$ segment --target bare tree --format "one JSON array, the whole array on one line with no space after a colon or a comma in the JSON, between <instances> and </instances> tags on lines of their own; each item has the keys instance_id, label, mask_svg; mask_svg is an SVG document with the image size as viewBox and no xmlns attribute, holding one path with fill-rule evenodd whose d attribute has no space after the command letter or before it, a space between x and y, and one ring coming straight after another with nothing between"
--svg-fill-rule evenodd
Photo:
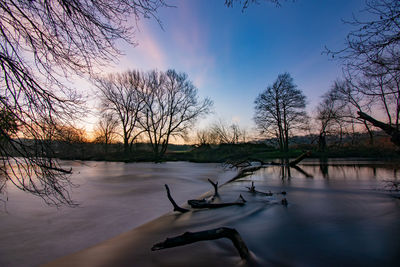
<instances>
[{"instance_id":1,"label":"bare tree","mask_svg":"<svg viewBox=\"0 0 400 267\"><path fill-rule=\"evenodd\" d=\"M143 115L140 120L141 127L145 132L153 150L155 160L161 159L165 153L171 137L185 137L189 128L191 127L198 117L208 113L212 105L211 100L207 98L203 100L199 100L197 93L197 89L188 78L185 73L178 73L174 70L167 70L165 73L160 71L152 71L147 74L147 85L143 91L144 106L143 111Z\"/></svg>"},{"instance_id":2,"label":"bare tree","mask_svg":"<svg viewBox=\"0 0 400 267\"><path fill-rule=\"evenodd\" d=\"M317 107L316 112L316 119L319 125L319 131L318 144L321 151L325 150L327 144L326 140L326 136L330 134L336 135L337 134L341 135L345 118L350 116L346 113L347 109L347 102L342 101L339 94L334 87L322 96L322 100Z\"/></svg>"},{"instance_id":3,"label":"bare tree","mask_svg":"<svg viewBox=\"0 0 400 267\"><path fill-rule=\"evenodd\" d=\"M96 127L95 134L95 142L98 143L104 144L104 150L106 154L108 151L108 146L116 140L117 134L118 121L113 113L109 113L105 112L107 113L103 113Z\"/></svg>"},{"instance_id":4,"label":"bare tree","mask_svg":"<svg viewBox=\"0 0 400 267\"><path fill-rule=\"evenodd\" d=\"M400 118L400 64L399 60L400 50L400 2L396 0L372 0L366 2L366 7L364 11L370 19L364 21L355 17L349 22L355 29L347 35L345 46L342 50L336 52L327 50L327 53L343 61L346 75L346 79L351 88L352 94L362 95L364 100L370 103L369 109L363 109L364 102L358 102L359 107L357 113L360 119L367 121L374 126L383 130L392 137L392 142L400 147L399 116ZM379 115L384 114L384 119Z\"/></svg>"},{"instance_id":5,"label":"bare tree","mask_svg":"<svg viewBox=\"0 0 400 267\"><path fill-rule=\"evenodd\" d=\"M341 121L347 124L351 125L353 132L355 132L357 127L357 131L362 130L356 125L362 125L368 133L370 138L370 144L373 144L373 133L371 129L371 126L368 121L358 116L358 112L368 111L370 112L372 107L375 106L374 99L367 97L359 87L355 85L354 80L353 82L349 75L345 80L336 80L330 92L330 94L334 95L338 104L342 107L342 111L343 115Z\"/></svg>"},{"instance_id":6,"label":"bare tree","mask_svg":"<svg viewBox=\"0 0 400 267\"><path fill-rule=\"evenodd\" d=\"M227 125L227 124L220 120L217 122L213 123L210 127L209 131L212 139L218 144L236 144L247 141L246 140L246 131L239 126L238 124L232 123L231 125Z\"/></svg>"},{"instance_id":7,"label":"bare tree","mask_svg":"<svg viewBox=\"0 0 400 267\"><path fill-rule=\"evenodd\" d=\"M126 71L128 72L111 74L106 77L96 79L96 85L99 90L103 110L110 112L117 117L122 131L121 135L123 140L125 153L128 153L131 149L133 144L136 139L142 132L139 128L139 121L145 104L142 92L146 82L144 78L144 74L138 71Z\"/></svg>"},{"instance_id":8,"label":"bare tree","mask_svg":"<svg viewBox=\"0 0 400 267\"><path fill-rule=\"evenodd\" d=\"M55 119L60 126L76 119L79 99L75 92L63 84L63 78L75 73L79 75L92 74L94 69L115 58L120 52L115 45L115 40L122 39L132 43L133 29L124 22L132 15L137 19L144 17L154 17L157 9L165 5L163 0L137 1L126 0L54 1L2 0L0 4L0 109L6 118L12 118L13 122L8 121L7 126L15 123L16 127L0 128L1 173L6 177L5 181L9 181L20 189L42 197L47 203L58 204L73 204L66 190L69 184L68 175L71 171L63 169L50 155L48 144L40 129L44 125L51 125ZM34 138L34 142L27 141L25 137Z\"/></svg>"},{"instance_id":9,"label":"bare tree","mask_svg":"<svg viewBox=\"0 0 400 267\"><path fill-rule=\"evenodd\" d=\"M208 129L204 129L200 130L197 130L196 133L195 140L195 144L197 147L208 146L212 144L215 144L215 140L210 130Z\"/></svg>"},{"instance_id":10,"label":"bare tree","mask_svg":"<svg viewBox=\"0 0 400 267\"><path fill-rule=\"evenodd\" d=\"M306 120L307 116L305 111L306 103L306 98L293 82L292 77L287 73L279 75L276 81L257 97L255 101L255 114L254 119L257 126L260 131L268 136L272 136L278 138L279 147L281 151L287 152L288 150L289 139L293 129L299 129Z\"/></svg>"}]
</instances>

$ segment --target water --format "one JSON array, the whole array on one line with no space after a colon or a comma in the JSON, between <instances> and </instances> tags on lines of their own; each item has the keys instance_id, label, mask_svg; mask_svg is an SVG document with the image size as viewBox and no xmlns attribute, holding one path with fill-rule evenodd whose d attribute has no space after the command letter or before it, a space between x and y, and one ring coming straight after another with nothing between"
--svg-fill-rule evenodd
<instances>
[{"instance_id":1,"label":"water","mask_svg":"<svg viewBox=\"0 0 400 267\"><path fill-rule=\"evenodd\" d=\"M300 169L272 166L220 187L220 202L235 201L241 193L247 201L246 205L212 210L197 210L182 214L171 212L171 205L167 200L163 185L167 180L177 204L212 189L206 180L210 178L218 179L222 183L232 176L232 172L224 173L218 164L171 163L157 164L89 163L89 166L76 166L80 173L75 175L76 179L82 185L75 194L82 203L82 208L56 210L45 207L38 207L17 192L7 205L9 213L1 213L1 223L0 265L11 266L34 266L84 248L121 233L116 237L91 248L63 258L53 263L54 266L199 266L219 264L236 265L323 266L397 266L400 259L400 200L384 189L386 180L398 180L398 165L382 162L354 161L345 160L322 162L310 160L299 165ZM179 235L187 231L199 231L224 226L237 229L251 251L252 258L250 262L242 262L229 240L208 241L155 252L150 251L152 245L172 236ZM253 180L259 191L287 192L288 207L281 204L282 195L267 197L248 192L245 186L250 186ZM131 229L166 212L167 214L132 230Z\"/></svg>"},{"instance_id":2,"label":"water","mask_svg":"<svg viewBox=\"0 0 400 267\"><path fill-rule=\"evenodd\" d=\"M148 163L70 162L64 161L63 166L73 168L72 182L80 186L72 189L72 198L81 205L76 208L63 207L59 209L47 206L39 199L14 188L12 185L8 185L8 200L5 207L0 201L0 266L36 266L96 244L138 226L159 216L171 210L171 204L165 199L164 183L169 184L173 195L178 203L185 202L187 198L200 195L209 190L208 178L216 179L231 175L231 173L225 173L219 164L198 164L182 162L177 162L158 164Z\"/></svg>"}]
</instances>

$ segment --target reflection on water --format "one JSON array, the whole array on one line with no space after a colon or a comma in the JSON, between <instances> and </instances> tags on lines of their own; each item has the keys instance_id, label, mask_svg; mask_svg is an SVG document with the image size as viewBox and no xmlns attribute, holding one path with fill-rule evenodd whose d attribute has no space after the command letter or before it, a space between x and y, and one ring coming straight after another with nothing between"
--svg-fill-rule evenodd
<instances>
[{"instance_id":1,"label":"reflection on water","mask_svg":"<svg viewBox=\"0 0 400 267\"><path fill-rule=\"evenodd\" d=\"M271 166L260 170L251 175L225 185L219 189L220 202L233 202L241 194L247 201L243 207L236 206L211 210L196 210L183 214L171 212L102 245L86 250L55 263L54 265L77 266L160 266L199 266L219 264L229 266L242 264L232 244L225 240L202 242L165 251L150 252L152 245L172 236L181 234L187 231L199 231L224 226L237 229L252 253L255 265L292 266L397 266L400 261L400 223L400 200L393 197L390 192L381 190L385 180L397 180L397 166L380 162L332 160L307 160L297 167ZM93 235L99 235L123 224L126 232L130 225L125 220L133 220L138 216L145 216L147 212L160 214L171 210L163 185L167 181L178 204L212 189L206 178L219 179L220 184L229 179L216 165L209 165L186 163L148 164L114 164L96 163L96 166L80 166L77 180L82 186L78 195L85 204L78 213L70 213L57 219L53 211L37 209L23 219L32 221L34 226L13 224L17 219L11 220L2 213L1 238L15 246L14 250L8 246L0 246L0 264L3 257L19 256L20 251L26 250L26 244L33 251L32 258L38 253L33 244L41 244L44 236L48 239L46 246L53 247L60 243L65 247L71 247ZM253 180L258 191L287 192L288 207L281 205L282 195L266 196L253 194L247 190ZM59 232L67 232L70 237L59 240ZM5 231L12 231L19 242L12 242L12 237ZM38 227L46 220L54 220L45 227ZM34 209L28 202L25 211ZM27 240L26 233L37 232L29 235L32 240ZM41 250L48 248L42 245ZM160 205L164 209L157 210Z\"/></svg>"}]
</instances>

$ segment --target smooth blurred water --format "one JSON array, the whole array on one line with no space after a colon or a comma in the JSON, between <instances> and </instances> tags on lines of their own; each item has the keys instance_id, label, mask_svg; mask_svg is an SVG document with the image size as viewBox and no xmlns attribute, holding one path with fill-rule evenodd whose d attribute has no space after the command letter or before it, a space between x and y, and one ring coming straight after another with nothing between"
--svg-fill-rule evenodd
<instances>
[{"instance_id":1,"label":"smooth blurred water","mask_svg":"<svg viewBox=\"0 0 400 267\"><path fill-rule=\"evenodd\" d=\"M61 163L67 168L72 167L74 171L70 181L79 186L71 189L72 198L81 205L76 208L62 207L58 209L54 207L49 207L40 199L17 189L10 184L7 185L8 199L4 206L0 201L0 266L36 266L70 253L75 252L93 245L154 219L171 210L171 205L166 198L164 184L169 184L173 195L178 203L183 203L188 198L200 195L209 190L208 178L217 179L232 174L224 172L219 164L197 164L185 162L175 162L158 164L150 163L79 162L65 161Z\"/></svg>"},{"instance_id":2,"label":"smooth blurred water","mask_svg":"<svg viewBox=\"0 0 400 267\"><path fill-rule=\"evenodd\" d=\"M171 212L171 205L167 199L163 184L167 182L177 203L182 203L212 189L206 178L218 179L221 184L234 175L232 171L224 172L218 164L198 164L182 162L161 164L143 163L138 164L108 163L101 162L75 166L74 181L81 185L72 195L82 203L81 208L54 210L16 191L11 193L7 206L9 213L2 212L0 224L0 266L34 266L81 249L126 231L126 233L102 244L68 257L53 265L78 266L212 266L218 263L227 265L330 266L397 266L400 261L400 200L384 189L386 180L398 180L398 165L391 163L374 161L350 160L321 161L307 160L295 168L272 166L260 170L251 175L221 186L219 202L234 202L240 194L247 200L246 205L210 210L196 210L183 214ZM187 231L199 231L224 226L231 227L238 230L253 255L252 263L243 263L229 241L223 240L201 242L183 247L154 252L149 250L153 244ZM247 188L253 180L257 190L277 192L287 191L288 206L281 205L282 195L267 197L248 192ZM167 212L167 214L135 229L129 230Z\"/></svg>"}]
</instances>

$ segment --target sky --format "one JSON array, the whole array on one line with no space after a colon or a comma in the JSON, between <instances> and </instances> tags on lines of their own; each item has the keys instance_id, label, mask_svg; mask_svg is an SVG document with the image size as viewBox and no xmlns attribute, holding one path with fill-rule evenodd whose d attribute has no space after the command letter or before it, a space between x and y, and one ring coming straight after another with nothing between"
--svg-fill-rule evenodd
<instances>
[{"instance_id":1,"label":"sky","mask_svg":"<svg viewBox=\"0 0 400 267\"><path fill-rule=\"evenodd\" d=\"M362 0L307 0L283 1L280 7L266 1L251 5L243 11L238 3L232 8L227 8L224 4L225 0L193 0L179 1L167 0L168 4L176 6L161 9L156 13L162 23L162 27L153 19L143 19L138 22L138 29L135 34L136 47L120 43L120 49L125 53L114 66L110 66L107 71L124 71L130 69L137 69L145 71L153 69L166 70L171 68L181 72L186 72L196 87L201 98L208 97L214 102L213 113L198 122L198 128L202 128L217 120L221 120L227 123L237 123L242 127L250 130L255 128L253 120L255 99L267 86L272 84L280 73L289 72L295 83L307 97L308 111L313 111L323 95L341 74L340 62L333 60L323 52L325 47L335 50L342 48L350 26L343 23L343 19L350 19L354 13L357 17L366 3Z\"/></svg>"}]
</instances>

